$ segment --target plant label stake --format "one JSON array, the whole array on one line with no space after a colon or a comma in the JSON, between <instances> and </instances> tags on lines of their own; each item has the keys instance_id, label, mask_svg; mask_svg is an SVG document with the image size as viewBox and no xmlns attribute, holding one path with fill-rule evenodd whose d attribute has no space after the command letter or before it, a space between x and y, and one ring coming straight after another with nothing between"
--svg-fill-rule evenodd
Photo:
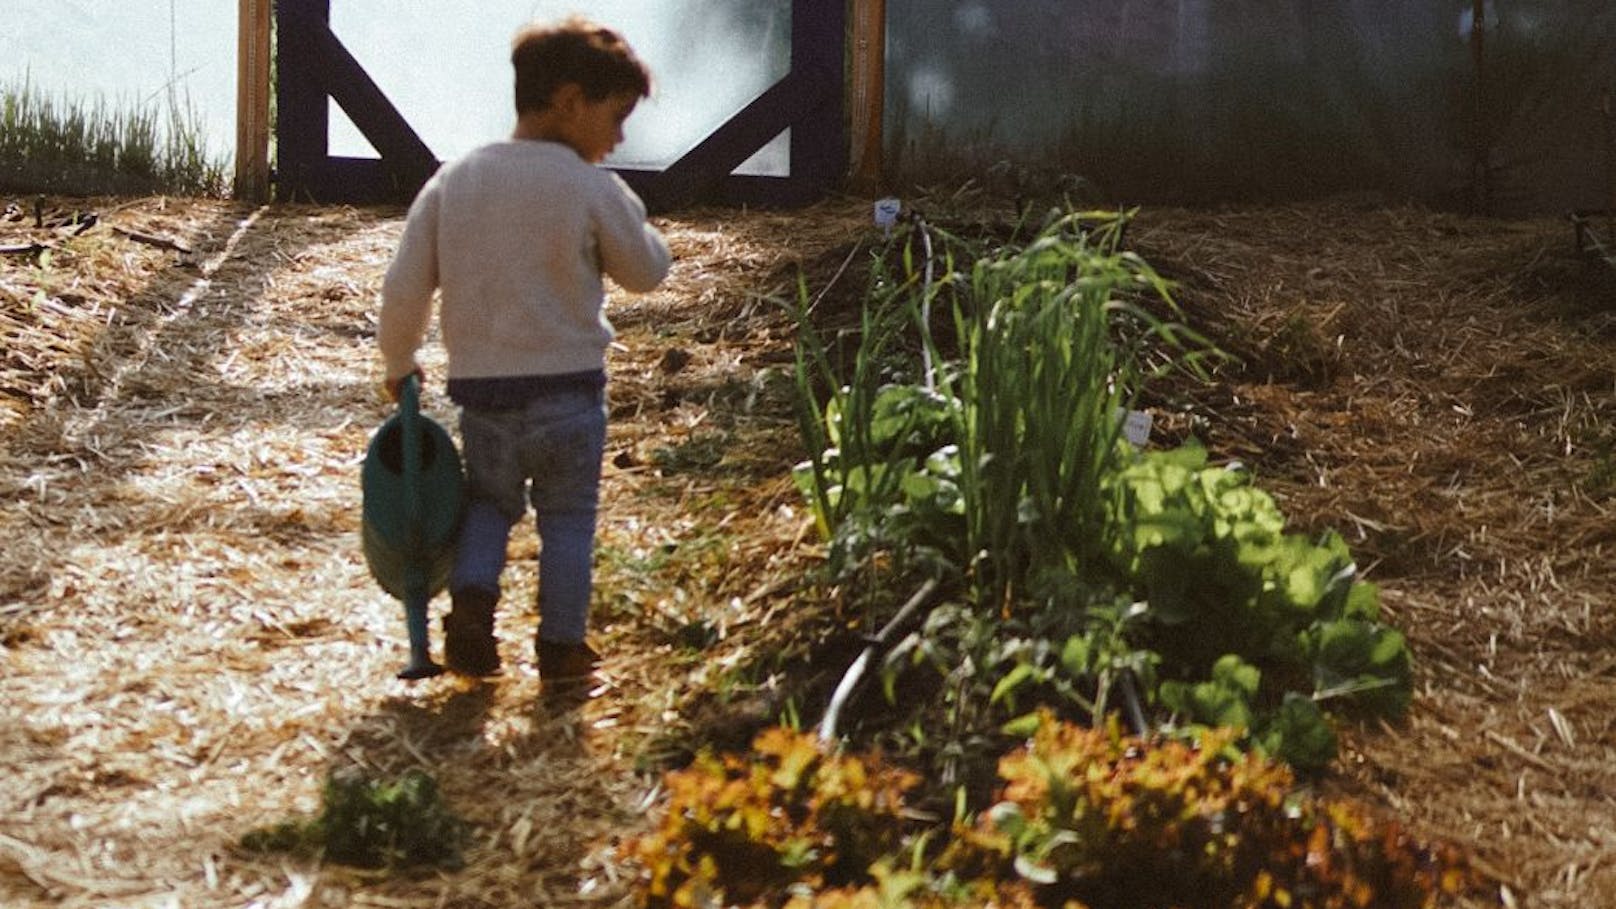
<instances>
[{"instance_id":1,"label":"plant label stake","mask_svg":"<svg viewBox=\"0 0 1616 909\"><path fill-rule=\"evenodd\" d=\"M1118 408L1118 415L1122 422L1122 429L1124 437L1137 448L1143 448L1148 444L1153 424L1153 416L1148 412Z\"/></svg>"},{"instance_id":2,"label":"plant label stake","mask_svg":"<svg viewBox=\"0 0 1616 909\"><path fill-rule=\"evenodd\" d=\"M873 216L875 225L882 228L885 236L890 236L893 228L897 222L902 208L900 199L888 197L875 201L873 208Z\"/></svg>"},{"instance_id":3,"label":"plant label stake","mask_svg":"<svg viewBox=\"0 0 1616 909\"><path fill-rule=\"evenodd\" d=\"M404 603L410 662L397 675L408 680L433 677L444 670L431 659L428 632L428 605L432 596L447 586L465 497L464 478L458 450L443 427L419 412L420 378L412 375L403 382L398 409L377 431L370 442L362 469L362 544L368 567L384 590Z\"/></svg>"}]
</instances>

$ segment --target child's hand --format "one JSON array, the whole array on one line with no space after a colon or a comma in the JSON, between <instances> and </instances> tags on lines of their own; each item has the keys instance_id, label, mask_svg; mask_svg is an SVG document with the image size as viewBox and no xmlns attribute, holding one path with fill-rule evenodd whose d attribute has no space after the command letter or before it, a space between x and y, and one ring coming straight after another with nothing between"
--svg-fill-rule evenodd
<instances>
[{"instance_id":1,"label":"child's hand","mask_svg":"<svg viewBox=\"0 0 1616 909\"><path fill-rule=\"evenodd\" d=\"M424 386L425 380L424 371L418 366L414 371L398 378L388 379L385 383L385 389L391 401L398 402L402 395L402 388L405 381L412 376L416 377Z\"/></svg>"}]
</instances>

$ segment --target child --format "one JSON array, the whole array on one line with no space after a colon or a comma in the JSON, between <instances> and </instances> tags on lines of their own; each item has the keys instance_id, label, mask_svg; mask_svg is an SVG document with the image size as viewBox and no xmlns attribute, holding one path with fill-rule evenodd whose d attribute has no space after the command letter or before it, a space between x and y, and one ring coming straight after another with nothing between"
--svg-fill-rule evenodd
<instances>
[{"instance_id":1,"label":"child","mask_svg":"<svg viewBox=\"0 0 1616 909\"><path fill-rule=\"evenodd\" d=\"M598 659L585 640L600 471L605 436L604 355L614 333L603 312L603 274L630 292L650 291L669 270L670 254L662 236L646 222L645 206L615 174L596 166L622 140L622 124L650 88L649 73L619 34L576 17L553 26L529 25L516 32L512 52L517 120L512 139L486 145L441 168L424 186L410 208L398 249L384 279L378 337L389 391L396 401L404 377L422 374L416 358L430 318L433 293L440 290L439 321L448 358L448 396L461 407L460 427L470 499L450 580L451 612L443 619L446 663L453 670L469 676L493 675L500 667L493 622L510 528L533 504L539 537L540 623L536 645L540 674L549 684L587 679Z\"/></svg>"}]
</instances>

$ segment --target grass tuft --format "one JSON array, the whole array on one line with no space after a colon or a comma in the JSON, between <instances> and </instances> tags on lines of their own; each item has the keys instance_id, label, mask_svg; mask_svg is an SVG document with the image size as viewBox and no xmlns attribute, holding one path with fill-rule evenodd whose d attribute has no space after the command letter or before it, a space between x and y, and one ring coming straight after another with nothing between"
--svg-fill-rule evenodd
<instances>
[{"instance_id":1,"label":"grass tuft","mask_svg":"<svg viewBox=\"0 0 1616 909\"><path fill-rule=\"evenodd\" d=\"M355 773L334 773L328 779L323 793L324 809L318 817L290 820L248 832L241 840L244 849L256 852L284 852L301 855L321 855L330 862L362 868L397 869L426 866L456 868L463 864L461 849L465 839L466 824L446 808L433 777L415 769L394 780L382 780Z\"/></svg>"},{"instance_id":2,"label":"grass tuft","mask_svg":"<svg viewBox=\"0 0 1616 909\"><path fill-rule=\"evenodd\" d=\"M90 101L50 95L27 79L0 87L0 192L81 195L145 195L222 196L225 190L227 162L209 155L197 113L190 104L171 97L165 111L151 104L134 107L114 107L101 97Z\"/></svg>"}]
</instances>

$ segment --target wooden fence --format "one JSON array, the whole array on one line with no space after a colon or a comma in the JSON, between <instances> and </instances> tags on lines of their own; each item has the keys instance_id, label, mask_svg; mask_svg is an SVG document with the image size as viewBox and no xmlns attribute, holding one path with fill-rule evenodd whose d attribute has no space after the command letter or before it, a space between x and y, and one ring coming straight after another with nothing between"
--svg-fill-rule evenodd
<instances>
[{"instance_id":1,"label":"wooden fence","mask_svg":"<svg viewBox=\"0 0 1616 909\"><path fill-rule=\"evenodd\" d=\"M331 0L274 0L272 24L268 0L240 0L241 14L237 188L244 195L267 196L271 182L277 200L331 203L407 202L441 162L330 28ZM847 53L848 5L844 0L792 0L789 73L673 162L661 170L617 169L653 210L663 211L700 203L743 205L799 205L815 199L846 176L849 158L844 76ZM870 173L879 165L879 113L879 46L866 35L857 45L853 68L865 114L853 118L860 128L860 171ZM334 156L329 151L329 102L335 102L380 155L377 159ZM759 150L789 129L789 167L786 176L737 175L733 171ZM272 173L268 164L268 52L270 27L275 29L276 86L275 159ZM866 29L879 20L882 0L854 0L855 17Z\"/></svg>"}]
</instances>

